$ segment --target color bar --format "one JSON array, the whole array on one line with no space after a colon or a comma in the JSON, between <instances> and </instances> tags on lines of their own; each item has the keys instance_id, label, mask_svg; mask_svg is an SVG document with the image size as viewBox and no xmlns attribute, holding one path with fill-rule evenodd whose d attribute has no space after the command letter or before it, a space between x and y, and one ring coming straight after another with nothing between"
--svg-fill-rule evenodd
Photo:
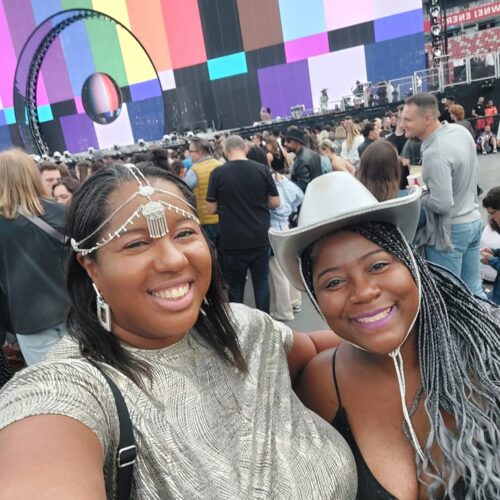
<instances>
[{"instance_id":1,"label":"color bar","mask_svg":"<svg viewBox=\"0 0 500 500\"><path fill-rule=\"evenodd\" d=\"M229 55L207 61L210 80L215 80L241 74L247 73L248 71L245 52L240 52L238 53Z\"/></svg>"}]
</instances>

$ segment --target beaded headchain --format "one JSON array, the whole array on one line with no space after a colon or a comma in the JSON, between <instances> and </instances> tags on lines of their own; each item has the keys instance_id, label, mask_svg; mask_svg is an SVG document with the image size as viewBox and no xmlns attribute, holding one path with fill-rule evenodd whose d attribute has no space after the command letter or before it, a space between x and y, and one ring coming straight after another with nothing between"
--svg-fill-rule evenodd
<instances>
[{"instance_id":1,"label":"beaded headchain","mask_svg":"<svg viewBox=\"0 0 500 500\"><path fill-rule=\"evenodd\" d=\"M112 212L110 216L94 231L79 242L71 238L71 245L74 251L83 255L86 255L105 245L114 239L119 237L127 231L127 227L134 224L134 220L142 216L146 219L147 224L150 237L155 239L163 237L169 232L165 215L165 209L172 211L194 221L200 225L199 219L194 214L183 209L177 206L161 200L155 201L150 197L155 193L161 193L166 194L175 198L183 203L192 210L195 211L194 207L181 197L171 192L151 186L148 180L136 166L131 164L123 165L128 169L135 179L139 186L136 192L131 195L128 199ZM139 196L145 197L147 201L139 206L125 222L116 231L105 236L91 248L81 248L81 245L97 233L124 207Z\"/></svg>"}]
</instances>

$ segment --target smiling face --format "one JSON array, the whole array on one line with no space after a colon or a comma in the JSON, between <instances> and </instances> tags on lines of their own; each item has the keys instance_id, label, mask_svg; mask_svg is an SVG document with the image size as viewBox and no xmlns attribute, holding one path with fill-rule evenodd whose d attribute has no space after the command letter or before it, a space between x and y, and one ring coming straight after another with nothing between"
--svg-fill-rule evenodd
<instances>
[{"instance_id":1,"label":"smiling face","mask_svg":"<svg viewBox=\"0 0 500 500\"><path fill-rule=\"evenodd\" d=\"M418 310L418 289L409 270L394 256L362 236L348 231L340 231L328 237L319 243L314 253L313 264L313 285L318 304L330 328L342 338L373 353L380 354L388 354L402 343Z\"/></svg>"},{"instance_id":2,"label":"smiling face","mask_svg":"<svg viewBox=\"0 0 500 500\"><path fill-rule=\"evenodd\" d=\"M402 126L405 132L405 136L408 138L418 138L422 140L426 138L429 135L431 127L434 123L436 121L431 112L421 109L414 104L406 104L403 109L402 114Z\"/></svg>"},{"instance_id":3,"label":"smiling face","mask_svg":"<svg viewBox=\"0 0 500 500\"><path fill-rule=\"evenodd\" d=\"M210 284L212 263L209 248L198 224L180 213L164 209L169 232L165 237L154 239L150 237L146 220L142 216L134 219L134 224L120 236L98 249L96 259L79 256L79 260L111 309L113 335L132 346L149 349L165 347L179 341L195 323L200 312L200 307ZM138 207L147 200L140 196L130 202L114 216L102 232L103 235L116 231ZM111 213L137 191L137 182L123 183L109 198L109 213ZM180 190L171 182L151 178L152 185L182 197ZM181 202L168 194L154 193L151 199L165 201L185 210L190 210Z\"/></svg>"}]
</instances>

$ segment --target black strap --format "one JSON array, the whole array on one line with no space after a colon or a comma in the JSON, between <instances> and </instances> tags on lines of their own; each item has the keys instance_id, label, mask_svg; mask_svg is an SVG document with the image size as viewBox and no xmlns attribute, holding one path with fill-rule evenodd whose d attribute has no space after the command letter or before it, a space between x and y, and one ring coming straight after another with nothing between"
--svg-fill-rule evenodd
<instances>
[{"instance_id":1,"label":"black strap","mask_svg":"<svg viewBox=\"0 0 500 500\"><path fill-rule=\"evenodd\" d=\"M135 443L132 424L126 403L119 389L109 376L102 371L101 372L108 383L114 396L119 422L119 442L116 456L117 478L117 500L129 500L131 497L131 486L134 466L137 455L137 449Z\"/></svg>"},{"instance_id":2,"label":"black strap","mask_svg":"<svg viewBox=\"0 0 500 500\"><path fill-rule=\"evenodd\" d=\"M64 245L67 243L67 238L62 234L40 218L36 216L26 214L21 207L18 212L31 222L48 234L59 242Z\"/></svg>"},{"instance_id":3,"label":"black strap","mask_svg":"<svg viewBox=\"0 0 500 500\"><path fill-rule=\"evenodd\" d=\"M332 359L332 364L333 380L335 385L336 395L337 393L338 405L340 409L342 406L341 402L340 393L338 387L336 375L336 360L337 350L339 349L335 349Z\"/></svg>"}]
</instances>

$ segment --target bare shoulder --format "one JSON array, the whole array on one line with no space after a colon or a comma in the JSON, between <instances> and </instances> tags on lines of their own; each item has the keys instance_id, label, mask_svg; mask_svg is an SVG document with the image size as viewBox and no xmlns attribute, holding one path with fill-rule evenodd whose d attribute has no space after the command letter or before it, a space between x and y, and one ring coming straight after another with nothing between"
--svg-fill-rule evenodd
<instances>
[{"instance_id":1,"label":"bare shoulder","mask_svg":"<svg viewBox=\"0 0 500 500\"><path fill-rule=\"evenodd\" d=\"M69 417L58 415L37 415L14 422L0 431L0 500L15 498L19 500L36 498L40 499L67 498L78 500L106 499L103 471L103 451L97 436L85 425Z\"/></svg>"},{"instance_id":2,"label":"bare shoulder","mask_svg":"<svg viewBox=\"0 0 500 500\"><path fill-rule=\"evenodd\" d=\"M295 391L303 404L326 420L331 421L335 415L338 409L338 405L335 387L333 380L332 363L332 359L336 348L332 348L321 352L311 359L302 372L295 386Z\"/></svg>"}]
</instances>

